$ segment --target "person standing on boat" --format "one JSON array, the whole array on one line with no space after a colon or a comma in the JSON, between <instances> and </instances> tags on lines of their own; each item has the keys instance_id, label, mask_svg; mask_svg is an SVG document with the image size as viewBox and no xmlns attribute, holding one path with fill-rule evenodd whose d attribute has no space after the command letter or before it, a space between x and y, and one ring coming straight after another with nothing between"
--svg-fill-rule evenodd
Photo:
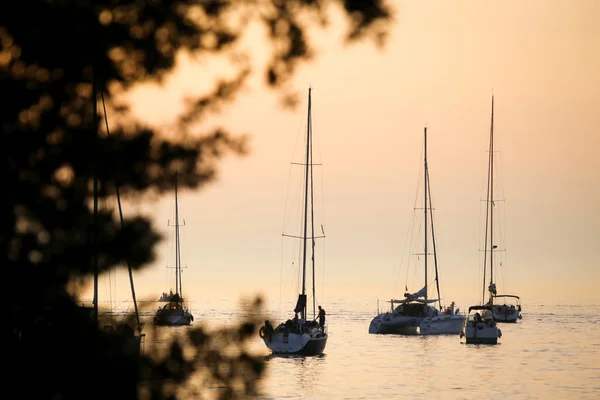
<instances>
[{"instance_id":1,"label":"person standing on boat","mask_svg":"<svg viewBox=\"0 0 600 400\"><path fill-rule=\"evenodd\" d=\"M325 316L326 314L324 309L319 305L318 307L319 311L318 314L319 324L322 330L324 328L325 320Z\"/></svg>"}]
</instances>

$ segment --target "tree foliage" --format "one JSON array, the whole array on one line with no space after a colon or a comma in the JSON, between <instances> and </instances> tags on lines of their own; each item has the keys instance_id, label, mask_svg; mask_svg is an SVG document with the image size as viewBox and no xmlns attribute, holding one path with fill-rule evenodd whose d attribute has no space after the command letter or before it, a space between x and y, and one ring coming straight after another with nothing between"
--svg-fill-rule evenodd
<instances>
[{"instance_id":1,"label":"tree foliage","mask_svg":"<svg viewBox=\"0 0 600 400\"><path fill-rule=\"evenodd\" d=\"M157 399L178 397L169 387L185 383L196 369L199 358L207 365L229 364L227 376L218 367L212 379L225 382L224 397L254 393L264 365L244 351L244 343L255 331L255 321L250 320L217 335L238 346L238 355L228 359L216 344L218 337L199 328L189 330L189 341L198 353L189 359L184 356L181 343L173 342L170 353L163 358L135 357L122 350L131 332L122 326L114 332L105 332L79 306L67 289L70 282L92 276L97 266L100 273L125 265L138 270L154 260L154 247L160 238L148 218L126 211L123 224L114 211L93 212L94 178L100 201L116 194L133 196L151 192L163 193L171 190L177 172L180 186L194 189L216 178L218 161L227 153L242 155L247 152L247 138L219 128L203 132L201 121L235 99L251 71L241 39L251 23L263 25L272 56L264 73L265 84L286 96L290 80L299 64L314 56L306 31L317 25L325 26L333 6L341 9L348 22L348 43L369 36L382 45L391 15L383 0L145 0L24 0L0 5L0 78L5 101L0 112L5 165L0 232L1 259L7 315L2 328L12 386L38 398L135 398L141 393ZM118 101L119 95L144 82L162 82L173 70L180 53L229 57L236 71L235 77L218 79L213 90L189 102L176 121L177 138L168 138L134 118L126 105ZM100 119L104 112L99 95L103 96L116 125L109 127ZM242 392L236 392L235 379L245 378Z\"/></svg>"}]
</instances>

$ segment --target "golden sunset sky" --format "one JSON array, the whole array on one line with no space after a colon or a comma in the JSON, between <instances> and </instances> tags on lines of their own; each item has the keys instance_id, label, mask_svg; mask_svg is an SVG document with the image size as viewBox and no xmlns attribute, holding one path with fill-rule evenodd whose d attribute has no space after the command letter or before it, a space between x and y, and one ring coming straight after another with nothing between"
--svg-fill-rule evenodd
<instances>
[{"instance_id":1,"label":"golden sunset sky","mask_svg":"<svg viewBox=\"0 0 600 400\"><path fill-rule=\"evenodd\" d=\"M292 86L303 94L296 110L282 109L277 94L265 88L262 67L268 57L261 29L250 29L245 39L252 50L254 76L235 102L207 124L222 124L234 132L250 134L250 154L244 157L228 156L220 166L218 180L200 190L180 192L180 215L187 221L182 231L182 255L185 269L184 292L195 301L211 293L262 293L279 297L281 270L291 268L282 257L282 234L290 169L296 143L303 138L306 120L306 95L309 85L313 88L313 130L319 145L315 150L322 163L325 251L317 276L324 281L325 295L357 293L384 298L401 296L407 274L401 264L422 161L423 127L428 126L428 153L441 280L445 296L481 297L481 201L484 197L492 93L495 98L495 135L504 197L505 217L500 221L506 236L506 259L498 290L520 295L524 299L599 298L600 199L600 132L600 0L461 1L392 1L396 17L386 46L380 50L368 41L344 47L345 24L340 12L334 11L330 29L310 28L317 51L316 58L299 69ZM149 123L161 125L175 118L184 96L203 93L225 69L221 60L184 58L164 87L141 86L131 94L135 113ZM135 276L139 298L167 290L172 270L164 268L173 253L168 238L157 249L158 259L148 270ZM173 197L169 194L156 203L140 205L140 210L150 212L158 229L170 238L167 220L173 218ZM419 290L411 275L409 289Z\"/></svg>"}]
</instances>

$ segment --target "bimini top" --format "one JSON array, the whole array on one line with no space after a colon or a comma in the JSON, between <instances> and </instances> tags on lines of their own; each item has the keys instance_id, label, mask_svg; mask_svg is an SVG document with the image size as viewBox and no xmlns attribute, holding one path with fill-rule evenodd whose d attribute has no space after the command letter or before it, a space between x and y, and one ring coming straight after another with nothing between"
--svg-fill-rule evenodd
<instances>
[{"instance_id":1,"label":"bimini top","mask_svg":"<svg viewBox=\"0 0 600 400\"><path fill-rule=\"evenodd\" d=\"M487 310L492 311L492 307L488 305L478 305L476 306L470 306L468 311L470 312L473 310Z\"/></svg>"},{"instance_id":2,"label":"bimini top","mask_svg":"<svg viewBox=\"0 0 600 400\"><path fill-rule=\"evenodd\" d=\"M502 297L506 297L515 298L519 300L520 300L520 297L516 295L513 295L505 294L503 295L494 295L494 298Z\"/></svg>"}]
</instances>

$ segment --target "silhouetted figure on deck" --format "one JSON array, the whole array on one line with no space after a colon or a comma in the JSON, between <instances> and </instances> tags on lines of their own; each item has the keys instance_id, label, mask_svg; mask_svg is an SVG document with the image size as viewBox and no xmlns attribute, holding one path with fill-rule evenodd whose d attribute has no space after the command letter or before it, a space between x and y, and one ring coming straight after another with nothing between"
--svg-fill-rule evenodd
<instances>
[{"instance_id":1,"label":"silhouetted figure on deck","mask_svg":"<svg viewBox=\"0 0 600 400\"><path fill-rule=\"evenodd\" d=\"M319 311L318 315L319 323L319 324L322 330L324 328L325 320L325 316L326 314L324 309L319 305L318 307Z\"/></svg>"}]
</instances>

